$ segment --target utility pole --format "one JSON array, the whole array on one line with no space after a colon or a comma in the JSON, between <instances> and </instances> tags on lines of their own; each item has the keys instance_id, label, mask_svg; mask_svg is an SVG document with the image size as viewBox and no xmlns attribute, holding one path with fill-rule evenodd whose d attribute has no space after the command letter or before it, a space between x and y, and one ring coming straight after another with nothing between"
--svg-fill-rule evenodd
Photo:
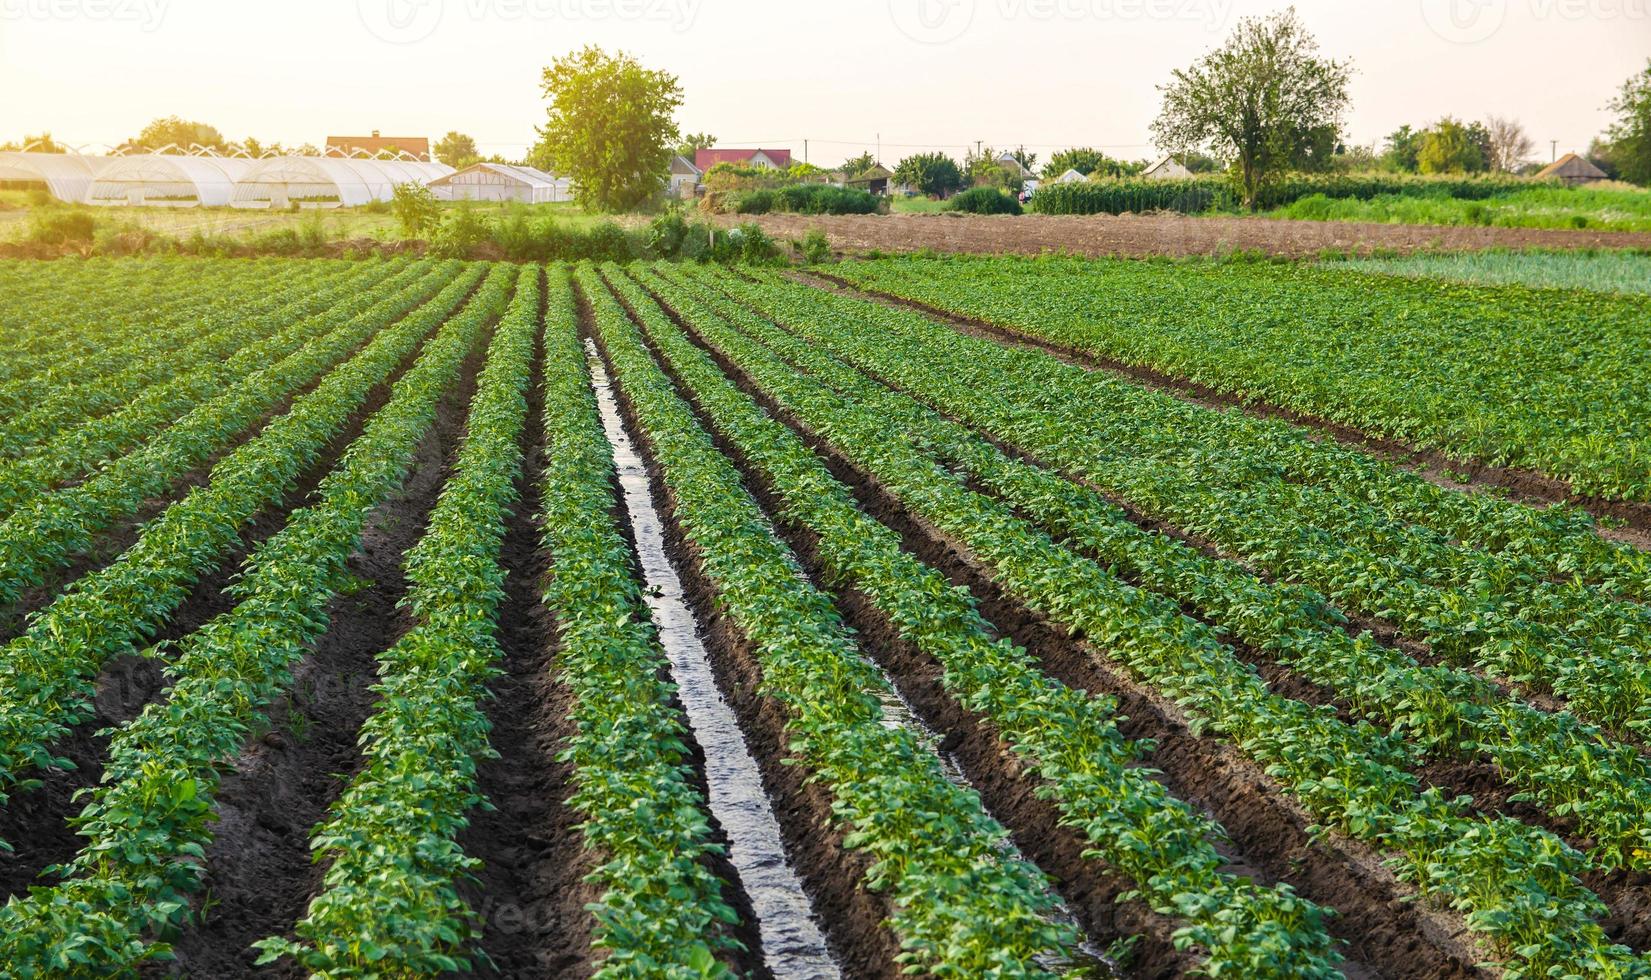
<instances>
[{"instance_id":1,"label":"utility pole","mask_svg":"<svg viewBox=\"0 0 1651 980\"><path fill-rule=\"evenodd\" d=\"M877 157L877 161L880 165L881 153L881 138L880 132L876 134Z\"/></svg>"},{"instance_id":2,"label":"utility pole","mask_svg":"<svg viewBox=\"0 0 1651 980\"><path fill-rule=\"evenodd\" d=\"M803 141L804 143L804 159L805 163L809 163L809 141L806 137Z\"/></svg>"},{"instance_id":3,"label":"utility pole","mask_svg":"<svg viewBox=\"0 0 1651 980\"><path fill-rule=\"evenodd\" d=\"M1551 140L1551 162L1555 162L1557 159L1557 140Z\"/></svg>"},{"instance_id":4,"label":"utility pole","mask_svg":"<svg viewBox=\"0 0 1651 980\"><path fill-rule=\"evenodd\" d=\"M980 154L983 141L976 139L976 147L975 156L978 158Z\"/></svg>"}]
</instances>

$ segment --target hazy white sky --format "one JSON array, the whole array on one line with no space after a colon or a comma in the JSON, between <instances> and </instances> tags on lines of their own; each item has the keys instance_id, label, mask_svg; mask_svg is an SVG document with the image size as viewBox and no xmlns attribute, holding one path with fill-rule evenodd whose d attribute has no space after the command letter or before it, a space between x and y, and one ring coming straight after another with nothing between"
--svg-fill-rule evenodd
<instances>
[{"instance_id":1,"label":"hazy white sky","mask_svg":"<svg viewBox=\"0 0 1651 980\"><path fill-rule=\"evenodd\" d=\"M1240 16L1270 13L1285 4L1260 0L622 0L135 0L0 0L0 140L46 129L72 144L116 143L157 115L176 114L212 123L229 137L319 143L330 133L441 134L454 128L474 135L484 151L520 155L544 112L538 75L553 56L590 42L630 50L649 65L679 74L687 97L680 119L685 130L713 132L727 145L784 146L829 166L882 140L882 158L891 162L917 148L941 147L956 153L975 141L1047 152L1065 145L1096 145L1125 158L1151 155L1148 125L1159 107L1155 85L1220 41ZM1372 143L1401 123L1501 113L1522 119L1547 159L1551 139L1560 151L1581 150L1608 121L1602 105L1651 55L1651 0L1300 0L1296 6L1328 54L1355 60L1350 132L1355 142Z\"/></svg>"}]
</instances>

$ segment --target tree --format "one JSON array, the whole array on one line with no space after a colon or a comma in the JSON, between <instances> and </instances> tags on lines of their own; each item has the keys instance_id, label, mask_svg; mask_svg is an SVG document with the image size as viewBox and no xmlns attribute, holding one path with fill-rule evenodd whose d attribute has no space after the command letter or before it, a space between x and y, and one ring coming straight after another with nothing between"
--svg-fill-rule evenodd
<instances>
[{"instance_id":1,"label":"tree","mask_svg":"<svg viewBox=\"0 0 1651 980\"><path fill-rule=\"evenodd\" d=\"M67 147L55 141L48 131L37 135L26 135L18 142L8 142L0 145L0 152L19 152L24 151L40 153L62 154L68 152Z\"/></svg>"},{"instance_id":2,"label":"tree","mask_svg":"<svg viewBox=\"0 0 1651 980\"><path fill-rule=\"evenodd\" d=\"M1234 161L1237 180L1245 203L1255 211L1262 188L1299 161L1314 139L1326 129L1338 133L1349 99L1350 64L1318 57L1318 44L1291 7L1271 17L1243 19L1225 44L1186 69L1175 71L1170 84L1162 87L1163 107L1152 128L1157 143L1173 152L1207 148Z\"/></svg>"},{"instance_id":3,"label":"tree","mask_svg":"<svg viewBox=\"0 0 1651 980\"><path fill-rule=\"evenodd\" d=\"M462 169L479 161L481 157L475 142L470 136L454 131L450 131L433 147L433 153L438 161L456 169Z\"/></svg>"},{"instance_id":4,"label":"tree","mask_svg":"<svg viewBox=\"0 0 1651 980\"><path fill-rule=\"evenodd\" d=\"M991 186L1018 193L1024 183L1021 174L1016 168L1001 161L1002 154L990 147L984 147L977 152L966 152L963 168L967 183L977 186Z\"/></svg>"},{"instance_id":5,"label":"tree","mask_svg":"<svg viewBox=\"0 0 1651 980\"><path fill-rule=\"evenodd\" d=\"M278 141L266 144L252 137L248 137L241 142L240 147L250 156L256 158L267 156L281 156L286 152Z\"/></svg>"},{"instance_id":6,"label":"tree","mask_svg":"<svg viewBox=\"0 0 1651 980\"><path fill-rule=\"evenodd\" d=\"M1471 173L1485 170L1484 150L1468 127L1454 117L1445 117L1423 134L1417 160L1419 173L1427 174Z\"/></svg>"},{"instance_id":7,"label":"tree","mask_svg":"<svg viewBox=\"0 0 1651 980\"><path fill-rule=\"evenodd\" d=\"M1609 147L1608 155L1619 179L1645 186L1651 186L1651 60L1646 68L1625 82L1618 95L1606 107L1619 117L1608 129L1605 135Z\"/></svg>"},{"instance_id":8,"label":"tree","mask_svg":"<svg viewBox=\"0 0 1651 980\"><path fill-rule=\"evenodd\" d=\"M963 173L956 162L943 152L914 154L901 160L895 171L895 182L907 185L928 196L943 197L961 188L964 183Z\"/></svg>"},{"instance_id":9,"label":"tree","mask_svg":"<svg viewBox=\"0 0 1651 980\"><path fill-rule=\"evenodd\" d=\"M870 152L862 152L862 154L845 160L840 169L849 179L868 172L876 166L878 162Z\"/></svg>"},{"instance_id":10,"label":"tree","mask_svg":"<svg viewBox=\"0 0 1651 980\"><path fill-rule=\"evenodd\" d=\"M573 179L577 201L587 207L610 212L632 209L663 188L678 130L673 118L683 99L678 79L669 73L644 68L635 58L621 51L611 56L599 47L591 46L557 59L543 74L543 92L552 102L533 157L554 162L556 171Z\"/></svg>"},{"instance_id":11,"label":"tree","mask_svg":"<svg viewBox=\"0 0 1651 980\"><path fill-rule=\"evenodd\" d=\"M219 130L202 122L185 120L175 115L154 120L142 129L138 135L123 146L127 152L140 151L155 152L169 146L175 146L181 151L186 151L197 145L219 151L227 150L229 145Z\"/></svg>"},{"instance_id":12,"label":"tree","mask_svg":"<svg viewBox=\"0 0 1651 980\"><path fill-rule=\"evenodd\" d=\"M1415 173L1418 168L1418 158L1424 133L1405 123L1386 138L1386 150L1383 156L1387 167L1400 172Z\"/></svg>"},{"instance_id":13,"label":"tree","mask_svg":"<svg viewBox=\"0 0 1651 980\"><path fill-rule=\"evenodd\" d=\"M1014 158L1029 175L1037 172L1036 167L1038 154L1029 152L1022 146L1010 153Z\"/></svg>"},{"instance_id":14,"label":"tree","mask_svg":"<svg viewBox=\"0 0 1651 980\"><path fill-rule=\"evenodd\" d=\"M716 137L708 133L690 133L681 137L674 149L675 153L693 161L698 150L712 148L718 143Z\"/></svg>"},{"instance_id":15,"label":"tree","mask_svg":"<svg viewBox=\"0 0 1651 980\"><path fill-rule=\"evenodd\" d=\"M427 186L414 182L397 184L392 190L391 209L407 238L416 238L431 232L440 224L442 207Z\"/></svg>"},{"instance_id":16,"label":"tree","mask_svg":"<svg viewBox=\"0 0 1651 980\"><path fill-rule=\"evenodd\" d=\"M1086 177L1097 171L1106 172L1106 164L1113 163L1102 151L1092 148L1082 147L1065 149L1052 154L1042 170L1044 178L1056 178L1064 174L1069 170L1075 170Z\"/></svg>"},{"instance_id":17,"label":"tree","mask_svg":"<svg viewBox=\"0 0 1651 980\"><path fill-rule=\"evenodd\" d=\"M1514 173L1530 158L1535 148L1534 142L1519 122L1514 119L1492 115L1487 118L1485 127L1489 140L1488 164L1490 169L1504 173Z\"/></svg>"}]
</instances>

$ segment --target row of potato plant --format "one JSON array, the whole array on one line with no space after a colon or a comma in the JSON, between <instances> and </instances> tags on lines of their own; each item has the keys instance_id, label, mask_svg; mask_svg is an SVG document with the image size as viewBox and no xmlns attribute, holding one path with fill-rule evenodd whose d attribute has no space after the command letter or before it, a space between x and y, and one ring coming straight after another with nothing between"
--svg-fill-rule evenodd
<instances>
[{"instance_id":1,"label":"row of potato plant","mask_svg":"<svg viewBox=\"0 0 1651 980\"><path fill-rule=\"evenodd\" d=\"M543 599L556 624L555 674L572 694L569 719L573 727L561 757L572 765L575 790L568 803L581 814L583 843L595 866L589 878L601 894L590 906L594 919L593 944L605 954L595 968L601 978L650 975L670 977L724 976L728 971L719 958L733 947L726 928L737 920L706 860L722 848L713 839L705 800L695 784L687 721L675 702L675 689L627 539L614 515L616 470L585 364L570 285L565 270L558 272L546 324L544 396L543 547L550 566Z\"/></svg>"},{"instance_id":2,"label":"row of potato plant","mask_svg":"<svg viewBox=\"0 0 1651 980\"><path fill-rule=\"evenodd\" d=\"M1332 710L1281 697L1208 626L1185 615L1176 601L1125 583L1096 563L1058 544L1002 502L972 491L955 475L905 441L888 439L888 420L838 395L734 331L721 331L711 340L773 398L924 520L960 544L1010 596L1089 642L1093 649L1182 706L1201 728L1229 739L1318 820L1386 851L1401 877L1464 913L1468 927L1486 938L1514 977L1577 973L1641 976L1649 966L1629 949L1612 943L1598 923L1608 908L1577 879L1587 866L1583 857L1552 834L1514 820L1477 815L1468 798L1450 799L1436 788L1423 791L1407 768L1411 755L1402 742L1363 723L1347 724Z\"/></svg>"},{"instance_id":3,"label":"row of potato plant","mask_svg":"<svg viewBox=\"0 0 1651 980\"><path fill-rule=\"evenodd\" d=\"M1310 586L1351 612L1392 621L1404 634L1427 643L1437 656L1567 698L1577 714L1610 729L1651 730L1651 608L1614 599L1604 590L1573 581L1552 582L1429 537L1421 527L1387 519L1379 507L1354 507L1351 498L1256 472L1227 480L1198 446L1209 430L1226 430L1233 445L1245 446L1235 413L1218 413L1057 361L1043 354L967 337L924 317L795 285L774 287L814 298L823 316L847 325L860 340L851 357L881 361L906 357L905 374L933 364L909 388L937 407L1002 438L1148 514L1207 540L1276 579ZM876 330L879 343L865 344L865 330ZM1315 452L1304 439L1294 441L1302 453ZM1001 398L978 397L987 389L1004 392Z\"/></svg>"},{"instance_id":4,"label":"row of potato plant","mask_svg":"<svg viewBox=\"0 0 1651 980\"><path fill-rule=\"evenodd\" d=\"M73 823L87 843L58 873L63 880L0 907L0 960L18 975L109 975L170 955L167 943L158 940L194 917L192 899L206 872L204 856L213 838L216 794L222 771L233 763L272 703L291 687L294 668L329 625L329 606L351 579L348 563L374 510L402 485L444 393L457 381L462 364L507 303L517 272L503 265L494 267L467 306L444 323L316 492L314 503L293 513L284 528L255 549L229 592L237 604L170 648L155 651L171 684L167 696L112 732L102 779Z\"/></svg>"},{"instance_id":5,"label":"row of potato plant","mask_svg":"<svg viewBox=\"0 0 1651 980\"><path fill-rule=\"evenodd\" d=\"M898 424L903 435L951 467L997 494L1060 541L1098 558L1125 578L1172 598L1201 617L1335 693L1343 705L1391 729L1422 753L1445 759L1484 756L1509 783L1559 817L1575 819L1579 835L1592 841L1591 859L1603 867L1651 868L1651 763L1632 746L1612 743L1598 730L1563 712L1545 712L1506 696L1496 686L1471 673L1446 666L1423 666L1403 651L1348 632L1322 595L1296 586L1280 586L1257 577L1237 563L1212 558L1176 538L1137 526L1124 511L1094 492L1040 468L1011 458L984 438L878 382L814 344L776 326L806 321L814 309L776 292L756 298L773 323L693 279L681 279L687 289L747 335L842 394Z\"/></svg>"},{"instance_id":6,"label":"row of potato plant","mask_svg":"<svg viewBox=\"0 0 1651 980\"><path fill-rule=\"evenodd\" d=\"M86 420L53 438L43 439L0 462L0 517L10 513L16 506L135 448L203 402L239 382L260 368L279 361L333 325L318 315L351 294L375 288L385 275L377 271L363 275L335 276L315 282L295 296L283 293L264 302L251 302L236 313L237 350L225 357L191 358L187 363L179 353L180 373L152 385L107 415ZM242 302L255 300L257 293L248 293Z\"/></svg>"},{"instance_id":7,"label":"row of potato plant","mask_svg":"<svg viewBox=\"0 0 1651 980\"><path fill-rule=\"evenodd\" d=\"M1125 740L1115 728L1113 699L1091 696L1045 676L1025 651L993 637L971 601L941 574L902 550L896 533L859 511L851 494L801 440L735 388L708 356L696 349L632 283L618 286L639 311L651 338L715 424L784 497L783 516L819 535L822 560L832 576L868 595L907 640L941 663L945 685L964 705L988 719L1059 807L1064 823L1081 834L1097 856L1131 880L1155 909L1186 921L1176 940L1204 951L1204 968L1213 975L1334 975L1336 959L1321 910L1286 887L1270 888L1219 871L1224 861L1211 841L1223 835L1220 828L1175 798L1138 763L1147 746ZM653 276L644 276L645 283L668 295L676 311L705 335L726 339L715 314Z\"/></svg>"},{"instance_id":8,"label":"row of potato plant","mask_svg":"<svg viewBox=\"0 0 1651 980\"><path fill-rule=\"evenodd\" d=\"M1532 469L1569 481L1582 493L1651 501L1651 444L1640 421L1651 409L1641 374L1632 368L1650 337L1643 298L1567 291L1400 280L1342 269L1272 263L1206 263L961 258L947 261L897 260L849 266L847 275L965 314L1011 325L1037 337L1397 439L1486 463Z\"/></svg>"},{"instance_id":9,"label":"row of potato plant","mask_svg":"<svg viewBox=\"0 0 1651 980\"><path fill-rule=\"evenodd\" d=\"M943 976L1049 976L1042 957L1070 948L1076 937L1049 917L1053 902L1038 870L1001 851L1005 832L983 809L976 794L947 780L934 756L906 729L885 726L881 702L870 692L888 686L878 670L861 656L831 600L800 575L796 558L770 531L758 505L651 357L625 311L590 266L579 269L578 282L592 305L598 331L674 503L674 513L717 595L716 602L753 646L762 668L761 691L784 707L791 752L832 799L833 812L846 846L865 852L872 862L862 883L891 901L889 927L901 944L900 962L909 970Z\"/></svg>"},{"instance_id":10,"label":"row of potato plant","mask_svg":"<svg viewBox=\"0 0 1651 980\"><path fill-rule=\"evenodd\" d=\"M474 287L480 268L460 274L431 302L387 329L384 321L396 317L397 305L392 303L380 314L354 319L328 342L318 342L263 375L264 385L293 388L323 373L367 337L374 337L360 353L332 372L257 436L218 461L205 486L198 487L146 525L136 542L109 565L85 576L32 619L22 635L0 649L9 671L0 681L0 788L8 787L29 770L62 763L51 755L50 746L72 726L91 718L94 682L102 666L160 628L201 578L216 569L254 515L282 499L369 396ZM437 271L401 295L412 306L441 273Z\"/></svg>"},{"instance_id":11,"label":"row of potato plant","mask_svg":"<svg viewBox=\"0 0 1651 980\"><path fill-rule=\"evenodd\" d=\"M102 467L86 481L41 495L16 509L0 525L0 606L15 601L24 590L43 584L48 574L91 548L99 535L117 521L136 512L149 499L168 492L176 480L205 463L272 411L387 325L428 298L445 281L431 266L420 264L388 283L391 295L378 291L358 295L331 314L324 312L317 316L342 324L282 360L259 371L195 409L142 446Z\"/></svg>"},{"instance_id":12,"label":"row of potato plant","mask_svg":"<svg viewBox=\"0 0 1651 980\"><path fill-rule=\"evenodd\" d=\"M472 808L482 802L476 783L477 762L493 754L488 742L487 682L499 672L498 615L505 575L500 563L506 521L521 469L521 445L542 291L536 270L521 275L514 297L491 342L470 408L465 438L421 540L404 557L408 590L401 602L416 624L378 658L377 704L359 736L365 763L311 836L311 851L328 864L321 888L294 929L296 939L274 937L260 942L263 965L289 956L314 977L427 976L469 967L468 949L480 936L480 922L458 893L458 882L477 867L455 840Z\"/></svg>"}]
</instances>

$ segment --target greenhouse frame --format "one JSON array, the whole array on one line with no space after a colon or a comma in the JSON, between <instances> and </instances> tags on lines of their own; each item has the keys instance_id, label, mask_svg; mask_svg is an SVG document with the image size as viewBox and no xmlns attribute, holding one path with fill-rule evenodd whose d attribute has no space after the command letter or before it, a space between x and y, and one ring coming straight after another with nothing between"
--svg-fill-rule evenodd
<instances>
[{"instance_id":1,"label":"greenhouse frame","mask_svg":"<svg viewBox=\"0 0 1651 980\"><path fill-rule=\"evenodd\" d=\"M308 208L355 206L391 199L395 186L407 183L425 183L452 173L454 169L443 164L417 161L330 157L288 157L258 159L236 182L231 205L242 208L285 208L295 203Z\"/></svg>"},{"instance_id":2,"label":"greenhouse frame","mask_svg":"<svg viewBox=\"0 0 1651 980\"><path fill-rule=\"evenodd\" d=\"M225 206L233 199L236 182L257 163L249 158L141 154L108 159L99 170L86 199L86 203L100 206L139 205L170 207Z\"/></svg>"},{"instance_id":3,"label":"greenhouse frame","mask_svg":"<svg viewBox=\"0 0 1651 980\"><path fill-rule=\"evenodd\" d=\"M532 167L485 162L480 162L464 169L430 181L428 185L433 195L442 201L513 201L532 204L565 202L573 200L570 178L555 176Z\"/></svg>"},{"instance_id":4,"label":"greenhouse frame","mask_svg":"<svg viewBox=\"0 0 1651 980\"><path fill-rule=\"evenodd\" d=\"M44 183L49 193L61 201L79 203L85 200L97 175L109 158L82 156L78 154L5 151L0 153L0 180L36 182Z\"/></svg>"}]
</instances>

